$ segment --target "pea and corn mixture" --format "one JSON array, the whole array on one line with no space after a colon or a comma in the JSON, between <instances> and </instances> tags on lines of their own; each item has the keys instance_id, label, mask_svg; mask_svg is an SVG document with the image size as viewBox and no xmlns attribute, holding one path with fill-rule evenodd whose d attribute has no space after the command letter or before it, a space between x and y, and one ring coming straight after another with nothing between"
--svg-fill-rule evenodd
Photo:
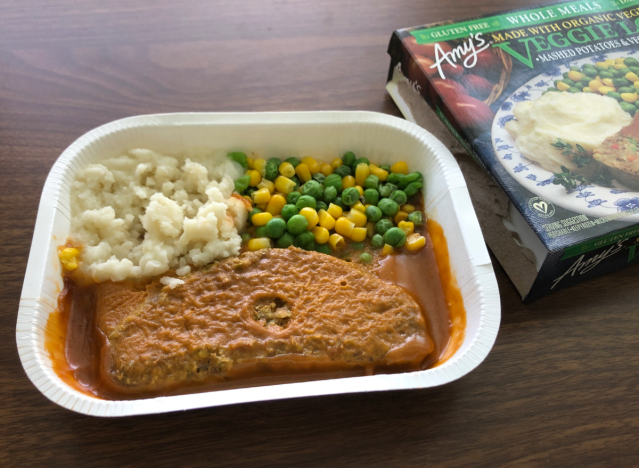
<instances>
[{"instance_id":1,"label":"pea and corn mixture","mask_svg":"<svg viewBox=\"0 0 639 468\"><path fill-rule=\"evenodd\" d=\"M366 158L357 158L353 152L348 152L329 163L318 162L312 157L280 159L253 159L240 152L233 152L228 156L243 166L247 172L235 182L235 190L247 200L253 208L249 215L250 229L241 236L249 251L273 247L286 248L292 246L328 254L340 251L350 244L355 249L363 249L363 242L368 239L372 247L387 255L402 247L413 253L425 247L426 239L414 230L424 224L424 215L414 205L423 185L423 176L417 172L410 173L407 164L402 161L389 166L373 164ZM359 262L368 263L373 259L368 252L359 254Z\"/></svg>"},{"instance_id":2,"label":"pea and corn mixture","mask_svg":"<svg viewBox=\"0 0 639 468\"><path fill-rule=\"evenodd\" d=\"M613 98L619 102L623 110L634 116L639 108L639 61L631 57L625 58L610 59L594 64L586 64L581 67L572 66L569 71L563 74L563 79L555 80L554 87L549 87L546 92L565 92L576 93L585 92L596 93Z\"/></svg>"}]
</instances>

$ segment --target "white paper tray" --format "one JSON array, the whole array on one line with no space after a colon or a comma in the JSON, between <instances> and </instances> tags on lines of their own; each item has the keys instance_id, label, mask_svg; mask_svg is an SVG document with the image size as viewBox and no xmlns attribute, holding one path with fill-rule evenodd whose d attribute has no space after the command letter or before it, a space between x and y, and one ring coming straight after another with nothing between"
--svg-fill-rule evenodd
<instances>
[{"instance_id":1,"label":"white paper tray","mask_svg":"<svg viewBox=\"0 0 639 468\"><path fill-rule=\"evenodd\" d=\"M89 415L108 417L148 414L257 401L334 394L434 387L453 381L470 372L484 360L494 343L500 322L500 301L494 273L463 177L452 155L436 138L420 127L409 122L382 114L367 112L295 112L291 113L192 113L137 116L108 123L83 135L61 154L47 178L41 199L19 307L16 331L17 346L24 369L35 386L50 400L70 410ZM454 356L441 366L427 370L409 373L355 377L270 386L268 393L259 387L129 401L108 401L90 397L69 387L52 370L50 358L44 347L44 330L49 314L56 309L57 296L63 285L56 247L66 241L70 228L70 187L77 170L103 158L117 156L132 148L147 148L166 154L177 153L193 147L257 152L267 158L290 154L315 156L320 159L331 160L349 150L373 160L390 162L405 160L411 168L422 173L425 180L424 196L427 215L441 224L448 241L452 269L461 289L467 314L466 339Z\"/></svg>"}]
</instances>

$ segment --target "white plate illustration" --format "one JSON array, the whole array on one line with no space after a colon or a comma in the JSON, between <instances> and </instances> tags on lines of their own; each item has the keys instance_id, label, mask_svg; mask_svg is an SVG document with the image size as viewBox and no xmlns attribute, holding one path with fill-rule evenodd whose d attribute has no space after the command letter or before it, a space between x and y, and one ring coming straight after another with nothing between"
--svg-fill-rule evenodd
<instances>
[{"instance_id":1,"label":"white plate illustration","mask_svg":"<svg viewBox=\"0 0 639 468\"><path fill-rule=\"evenodd\" d=\"M582 214L594 217L603 217L639 207L639 192L629 190L615 183L616 187L606 187L593 183L581 185L572 190L567 190L562 186L552 184L555 177L553 173L543 168L537 163L527 159L516 148L514 140L504 128L506 123L514 118L512 111L516 103L527 101L532 101L540 97L544 91L573 66L581 66L586 63L593 63L606 60L632 56L638 58L639 51L613 52L579 59L568 64L551 68L524 84L505 100L496 114L492 124L491 135L493 145L497 158L507 171L517 182L536 195L560 207ZM618 221L633 222L639 221L639 214L619 217Z\"/></svg>"}]
</instances>

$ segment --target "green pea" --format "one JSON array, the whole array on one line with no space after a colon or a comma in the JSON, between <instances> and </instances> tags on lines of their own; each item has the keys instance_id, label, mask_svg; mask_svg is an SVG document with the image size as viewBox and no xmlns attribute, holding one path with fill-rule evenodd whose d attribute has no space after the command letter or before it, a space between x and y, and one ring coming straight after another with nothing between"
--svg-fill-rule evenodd
<instances>
[{"instance_id":1,"label":"green pea","mask_svg":"<svg viewBox=\"0 0 639 468\"><path fill-rule=\"evenodd\" d=\"M262 210L256 207L255 206L249 214L248 219L250 223L251 220L253 215L257 214L262 212Z\"/></svg>"},{"instance_id":2,"label":"green pea","mask_svg":"<svg viewBox=\"0 0 639 468\"><path fill-rule=\"evenodd\" d=\"M266 226L266 232L267 236L273 239L277 239L283 235L286 229L286 221L281 218L273 218L267 222Z\"/></svg>"},{"instance_id":3,"label":"green pea","mask_svg":"<svg viewBox=\"0 0 639 468\"><path fill-rule=\"evenodd\" d=\"M595 66L595 69L599 72L605 72L607 71L607 67L605 66Z\"/></svg>"},{"instance_id":4,"label":"green pea","mask_svg":"<svg viewBox=\"0 0 639 468\"><path fill-rule=\"evenodd\" d=\"M235 162L241 165L245 170L248 169L248 165L247 158L246 154L242 152L232 152L227 154L228 157Z\"/></svg>"},{"instance_id":5,"label":"green pea","mask_svg":"<svg viewBox=\"0 0 639 468\"><path fill-rule=\"evenodd\" d=\"M342 178L352 174L351 168L345 165L342 165L337 168L334 173L338 175Z\"/></svg>"},{"instance_id":6,"label":"green pea","mask_svg":"<svg viewBox=\"0 0 639 468\"><path fill-rule=\"evenodd\" d=\"M282 164L282 160L279 158L271 158L267 160L267 164L272 162L272 163L276 164L278 168Z\"/></svg>"},{"instance_id":7,"label":"green pea","mask_svg":"<svg viewBox=\"0 0 639 468\"><path fill-rule=\"evenodd\" d=\"M330 255L331 253L331 249L328 244L316 244L315 247L315 251L323 254Z\"/></svg>"},{"instance_id":8,"label":"green pea","mask_svg":"<svg viewBox=\"0 0 639 468\"><path fill-rule=\"evenodd\" d=\"M309 231L305 231L296 236L294 242L294 246L307 250L315 250L315 242L313 233Z\"/></svg>"},{"instance_id":9,"label":"green pea","mask_svg":"<svg viewBox=\"0 0 639 468\"><path fill-rule=\"evenodd\" d=\"M634 103L632 103L635 107L639 109L639 100L635 101Z\"/></svg>"},{"instance_id":10,"label":"green pea","mask_svg":"<svg viewBox=\"0 0 639 468\"><path fill-rule=\"evenodd\" d=\"M367 217L367 220L371 222L376 222L380 220L382 216L382 212L379 207L375 206L369 206L365 208L365 213Z\"/></svg>"},{"instance_id":11,"label":"green pea","mask_svg":"<svg viewBox=\"0 0 639 468\"><path fill-rule=\"evenodd\" d=\"M564 79L569 79L569 75L568 72L564 72L562 75Z\"/></svg>"},{"instance_id":12,"label":"green pea","mask_svg":"<svg viewBox=\"0 0 639 468\"><path fill-rule=\"evenodd\" d=\"M329 187L333 187L336 189L336 193L340 193L343 189L342 177L340 175L336 174L332 174L328 176L327 176L324 182L324 186L325 188Z\"/></svg>"},{"instance_id":13,"label":"green pea","mask_svg":"<svg viewBox=\"0 0 639 468\"><path fill-rule=\"evenodd\" d=\"M245 192L246 195L251 196L255 191L256 193L257 189L253 187L249 187Z\"/></svg>"},{"instance_id":14,"label":"green pea","mask_svg":"<svg viewBox=\"0 0 639 468\"><path fill-rule=\"evenodd\" d=\"M612 81L615 88L625 87L628 86L632 86L633 84L628 80L624 78L614 78Z\"/></svg>"},{"instance_id":15,"label":"green pea","mask_svg":"<svg viewBox=\"0 0 639 468\"><path fill-rule=\"evenodd\" d=\"M570 70L573 71L581 72L581 68L580 68L577 66L572 66L571 65Z\"/></svg>"},{"instance_id":16,"label":"green pea","mask_svg":"<svg viewBox=\"0 0 639 468\"><path fill-rule=\"evenodd\" d=\"M628 67L633 67L631 66L639 67L639 60L638 62L635 58L629 57L623 60L625 66L626 65Z\"/></svg>"},{"instance_id":17,"label":"green pea","mask_svg":"<svg viewBox=\"0 0 639 468\"><path fill-rule=\"evenodd\" d=\"M624 76L628 73L632 72L631 71L630 68L626 67L625 67L618 70L621 75Z\"/></svg>"},{"instance_id":18,"label":"green pea","mask_svg":"<svg viewBox=\"0 0 639 468\"><path fill-rule=\"evenodd\" d=\"M398 187L394 184L390 183L386 183L386 184L382 186L378 189L381 197L386 198L390 197L391 193L398 189Z\"/></svg>"},{"instance_id":19,"label":"green pea","mask_svg":"<svg viewBox=\"0 0 639 468\"><path fill-rule=\"evenodd\" d=\"M379 248L383 247L384 243L383 236L379 234L375 234L371 239L371 243L374 248Z\"/></svg>"},{"instance_id":20,"label":"green pea","mask_svg":"<svg viewBox=\"0 0 639 468\"><path fill-rule=\"evenodd\" d=\"M574 88L578 89L579 91L583 91L583 88L586 86L580 81L575 84ZM570 92L570 87L568 91Z\"/></svg>"},{"instance_id":21,"label":"green pea","mask_svg":"<svg viewBox=\"0 0 639 468\"><path fill-rule=\"evenodd\" d=\"M563 83L571 87L575 85L575 81L574 81L571 79L566 78L562 80Z\"/></svg>"},{"instance_id":22,"label":"green pea","mask_svg":"<svg viewBox=\"0 0 639 468\"><path fill-rule=\"evenodd\" d=\"M396 190L398 191L394 191L391 195L389 199L395 202L400 206L406 203L407 201L407 197L403 190Z\"/></svg>"},{"instance_id":23,"label":"green pea","mask_svg":"<svg viewBox=\"0 0 639 468\"><path fill-rule=\"evenodd\" d=\"M393 247L401 247L405 244L406 240L406 236L405 232L401 229L397 227L394 227L387 230L384 235L384 239L385 243L390 245Z\"/></svg>"},{"instance_id":24,"label":"green pea","mask_svg":"<svg viewBox=\"0 0 639 468\"><path fill-rule=\"evenodd\" d=\"M250 175L243 175L235 181L235 189L238 193L242 194L249 186L250 180Z\"/></svg>"},{"instance_id":25,"label":"green pea","mask_svg":"<svg viewBox=\"0 0 639 468\"><path fill-rule=\"evenodd\" d=\"M620 93L612 91L608 91L610 92L606 93L606 96L614 99L618 101L619 102L623 101L622 100Z\"/></svg>"},{"instance_id":26,"label":"green pea","mask_svg":"<svg viewBox=\"0 0 639 468\"><path fill-rule=\"evenodd\" d=\"M301 185L301 181L299 179L297 175L295 175L290 178L295 184L294 189L296 189Z\"/></svg>"},{"instance_id":27,"label":"green pea","mask_svg":"<svg viewBox=\"0 0 639 468\"><path fill-rule=\"evenodd\" d=\"M288 194L286 200L287 200L287 204L296 204L297 202L301 196L301 195L299 192L295 191Z\"/></svg>"},{"instance_id":28,"label":"green pea","mask_svg":"<svg viewBox=\"0 0 639 468\"><path fill-rule=\"evenodd\" d=\"M365 179L364 184L364 188L369 189L377 189L377 188L379 184L379 177L375 175L370 175Z\"/></svg>"},{"instance_id":29,"label":"green pea","mask_svg":"<svg viewBox=\"0 0 639 468\"><path fill-rule=\"evenodd\" d=\"M272 181L276 179L278 177L279 173L279 167L276 163L272 162L267 162L266 166L265 167L265 172L264 177L268 180Z\"/></svg>"},{"instance_id":30,"label":"green pea","mask_svg":"<svg viewBox=\"0 0 639 468\"><path fill-rule=\"evenodd\" d=\"M599 75L601 79L609 78L610 79L614 78L614 76L608 71L600 71Z\"/></svg>"},{"instance_id":31,"label":"green pea","mask_svg":"<svg viewBox=\"0 0 639 468\"><path fill-rule=\"evenodd\" d=\"M620 70L615 69L614 66L612 66L608 68L609 72L613 77L613 80L618 78L622 78L624 76L618 71Z\"/></svg>"},{"instance_id":32,"label":"green pea","mask_svg":"<svg viewBox=\"0 0 639 468\"><path fill-rule=\"evenodd\" d=\"M626 102L620 102L620 107L625 111L629 113L630 113L633 117L637 110L637 109L634 105Z\"/></svg>"},{"instance_id":33,"label":"green pea","mask_svg":"<svg viewBox=\"0 0 639 468\"><path fill-rule=\"evenodd\" d=\"M317 203L315 198L311 196L307 195L302 195L297 201L295 205L296 205L297 209L300 210L306 207L310 207L311 208L316 209Z\"/></svg>"},{"instance_id":34,"label":"green pea","mask_svg":"<svg viewBox=\"0 0 639 468\"><path fill-rule=\"evenodd\" d=\"M351 243L351 248L355 250L363 250L365 247L363 243L359 242L357 243Z\"/></svg>"},{"instance_id":35,"label":"green pea","mask_svg":"<svg viewBox=\"0 0 639 468\"><path fill-rule=\"evenodd\" d=\"M399 208L398 204L394 201L388 198L384 198L379 202L378 206L384 216L394 216L398 212Z\"/></svg>"},{"instance_id":36,"label":"green pea","mask_svg":"<svg viewBox=\"0 0 639 468\"><path fill-rule=\"evenodd\" d=\"M343 164L346 166L351 166L355 162L356 158L355 154L353 152L349 151L350 152L345 153L342 158Z\"/></svg>"},{"instance_id":37,"label":"green pea","mask_svg":"<svg viewBox=\"0 0 639 468\"><path fill-rule=\"evenodd\" d=\"M423 215L421 211L414 211L408 214L408 221L412 222L415 226L419 226L423 225Z\"/></svg>"},{"instance_id":38,"label":"green pea","mask_svg":"<svg viewBox=\"0 0 639 468\"><path fill-rule=\"evenodd\" d=\"M575 86L568 88L567 92L572 93L579 93L583 91L577 87L573 87Z\"/></svg>"},{"instance_id":39,"label":"green pea","mask_svg":"<svg viewBox=\"0 0 639 468\"><path fill-rule=\"evenodd\" d=\"M254 232L255 239L256 238L261 238L268 237L266 231L266 227L264 226L259 226Z\"/></svg>"},{"instance_id":40,"label":"green pea","mask_svg":"<svg viewBox=\"0 0 639 468\"><path fill-rule=\"evenodd\" d=\"M368 253L365 252L365 253L360 254L359 259L360 262L363 263L371 263L372 259L372 256Z\"/></svg>"},{"instance_id":41,"label":"green pea","mask_svg":"<svg viewBox=\"0 0 639 468\"><path fill-rule=\"evenodd\" d=\"M337 197L337 191L335 187L333 186L326 186L324 190L323 198L325 202L330 203Z\"/></svg>"},{"instance_id":42,"label":"green pea","mask_svg":"<svg viewBox=\"0 0 639 468\"><path fill-rule=\"evenodd\" d=\"M251 234L247 233L243 233L241 236L242 241L243 243L247 243L252 237Z\"/></svg>"},{"instance_id":43,"label":"green pea","mask_svg":"<svg viewBox=\"0 0 639 468\"><path fill-rule=\"evenodd\" d=\"M302 186L302 196L310 196L316 199L320 199L323 194L323 190L321 184L315 180L311 180L307 182Z\"/></svg>"},{"instance_id":44,"label":"green pea","mask_svg":"<svg viewBox=\"0 0 639 468\"><path fill-rule=\"evenodd\" d=\"M383 218L385 219L380 219L375 225L375 230L377 234L384 235L389 229L393 227L393 222L389 219Z\"/></svg>"},{"instance_id":45,"label":"green pea","mask_svg":"<svg viewBox=\"0 0 639 468\"><path fill-rule=\"evenodd\" d=\"M366 204L377 205L377 204L379 200L379 192L373 188L369 188L369 189L364 190L364 194L365 202Z\"/></svg>"},{"instance_id":46,"label":"green pea","mask_svg":"<svg viewBox=\"0 0 639 468\"><path fill-rule=\"evenodd\" d=\"M403 174L394 173L390 173L387 179L387 182L395 185L400 188L404 188L405 184L404 183L407 176Z\"/></svg>"},{"instance_id":47,"label":"green pea","mask_svg":"<svg viewBox=\"0 0 639 468\"><path fill-rule=\"evenodd\" d=\"M325 202L321 201L317 201L317 203L316 210L319 211L323 209L323 210L327 210L328 206Z\"/></svg>"},{"instance_id":48,"label":"green pea","mask_svg":"<svg viewBox=\"0 0 639 468\"><path fill-rule=\"evenodd\" d=\"M359 192L355 187L351 187L344 190L342 194L342 201L345 205L350 206L356 204L360 197Z\"/></svg>"},{"instance_id":49,"label":"green pea","mask_svg":"<svg viewBox=\"0 0 639 468\"><path fill-rule=\"evenodd\" d=\"M391 173L390 172L390 165L384 164L386 165L380 165L379 167L387 172Z\"/></svg>"},{"instance_id":50,"label":"green pea","mask_svg":"<svg viewBox=\"0 0 639 468\"><path fill-rule=\"evenodd\" d=\"M354 161L352 165L354 171L358 164L364 163L368 165L370 164L369 160L366 158L359 158Z\"/></svg>"},{"instance_id":51,"label":"green pea","mask_svg":"<svg viewBox=\"0 0 639 468\"><path fill-rule=\"evenodd\" d=\"M298 214L293 216L288 220L287 225L287 230L290 234L295 235L301 234L306 230L308 226L308 222L304 216Z\"/></svg>"},{"instance_id":52,"label":"green pea","mask_svg":"<svg viewBox=\"0 0 639 468\"><path fill-rule=\"evenodd\" d=\"M626 87L621 87L617 90L620 94L627 93L634 93L636 92L636 88L633 87L635 86L630 86Z\"/></svg>"},{"instance_id":53,"label":"green pea","mask_svg":"<svg viewBox=\"0 0 639 468\"><path fill-rule=\"evenodd\" d=\"M286 248L294 244L294 238L291 234L287 233L286 233L278 239L276 243L277 247L282 248Z\"/></svg>"},{"instance_id":54,"label":"green pea","mask_svg":"<svg viewBox=\"0 0 639 468\"><path fill-rule=\"evenodd\" d=\"M288 221L292 216L296 215L300 212L294 204L287 204L282 208L281 213L282 218L286 221Z\"/></svg>"},{"instance_id":55,"label":"green pea","mask_svg":"<svg viewBox=\"0 0 639 468\"><path fill-rule=\"evenodd\" d=\"M409 198L417 194L419 191L423 186L424 185L420 182L411 182L404 190L404 192Z\"/></svg>"},{"instance_id":56,"label":"green pea","mask_svg":"<svg viewBox=\"0 0 639 468\"><path fill-rule=\"evenodd\" d=\"M630 70L636 74L639 73L639 66L629 66Z\"/></svg>"},{"instance_id":57,"label":"green pea","mask_svg":"<svg viewBox=\"0 0 639 468\"><path fill-rule=\"evenodd\" d=\"M584 68L583 73L589 77L591 78L595 78L597 76L598 72L596 68L592 67L593 68L587 67L589 68Z\"/></svg>"},{"instance_id":58,"label":"green pea","mask_svg":"<svg viewBox=\"0 0 639 468\"><path fill-rule=\"evenodd\" d=\"M284 161L290 163L294 168L298 166L301 162L298 158L294 157L289 157L291 158L288 158Z\"/></svg>"},{"instance_id":59,"label":"green pea","mask_svg":"<svg viewBox=\"0 0 639 468\"><path fill-rule=\"evenodd\" d=\"M550 87L544 92L561 92L561 91L554 87Z\"/></svg>"},{"instance_id":60,"label":"green pea","mask_svg":"<svg viewBox=\"0 0 639 468\"><path fill-rule=\"evenodd\" d=\"M337 206L338 206L343 209L343 210L347 208L347 207L343 202L341 197L337 197L331 202L334 204Z\"/></svg>"},{"instance_id":61,"label":"green pea","mask_svg":"<svg viewBox=\"0 0 639 468\"><path fill-rule=\"evenodd\" d=\"M325 182L326 177L324 174L320 173L317 173L312 175L312 178L319 183L322 184Z\"/></svg>"}]
</instances>

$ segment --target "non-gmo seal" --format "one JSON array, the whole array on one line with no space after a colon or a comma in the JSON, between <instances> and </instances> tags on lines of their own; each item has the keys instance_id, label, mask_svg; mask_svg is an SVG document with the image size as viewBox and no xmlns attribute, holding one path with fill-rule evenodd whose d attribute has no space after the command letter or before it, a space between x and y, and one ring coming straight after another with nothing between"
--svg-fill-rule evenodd
<instances>
[{"instance_id":1,"label":"non-gmo seal","mask_svg":"<svg viewBox=\"0 0 639 468\"><path fill-rule=\"evenodd\" d=\"M529 200L528 205L530 210L535 214L540 217L544 218L548 218L552 217L555 213L555 208L553 204L544 199L540 197L534 197Z\"/></svg>"}]
</instances>

